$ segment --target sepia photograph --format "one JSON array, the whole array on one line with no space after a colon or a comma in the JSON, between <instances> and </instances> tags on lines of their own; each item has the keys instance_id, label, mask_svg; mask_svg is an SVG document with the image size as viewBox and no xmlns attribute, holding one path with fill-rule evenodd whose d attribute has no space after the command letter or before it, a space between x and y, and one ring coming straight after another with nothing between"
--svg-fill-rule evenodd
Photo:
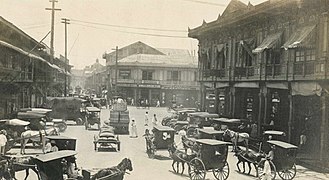
<instances>
[{"instance_id":1,"label":"sepia photograph","mask_svg":"<svg viewBox=\"0 0 329 180\"><path fill-rule=\"evenodd\" d=\"M0 0L0 180L257 180L329 180L329 0Z\"/></svg>"}]
</instances>

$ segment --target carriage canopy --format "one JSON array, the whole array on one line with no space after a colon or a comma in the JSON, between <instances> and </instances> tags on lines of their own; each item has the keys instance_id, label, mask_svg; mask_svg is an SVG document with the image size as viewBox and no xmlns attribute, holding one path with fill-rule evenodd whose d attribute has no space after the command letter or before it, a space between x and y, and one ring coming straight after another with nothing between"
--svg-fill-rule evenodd
<instances>
[{"instance_id":1,"label":"carriage canopy","mask_svg":"<svg viewBox=\"0 0 329 180\"><path fill-rule=\"evenodd\" d=\"M281 141L274 140L270 140L266 142L268 142L268 143L279 147L285 149L298 149L298 147L289 143L288 143Z\"/></svg>"},{"instance_id":2,"label":"carriage canopy","mask_svg":"<svg viewBox=\"0 0 329 180\"><path fill-rule=\"evenodd\" d=\"M0 120L0 124L2 124L2 123L6 125L19 126L26 126L30 124L30 122L18 119L11 119L9 120Z\"/></svg>"},{"instance_id":3,"label":"carriage canopy","mask_svg":"<svg viewBox=\"0 0 329 180\"><path fill-rule=\"evenodd\" d=\"M86 107L86 110L90 112L100 112L100 109L96 107Z\"/></svg>"},{"instance_id":4,"label":"carriage canopy","mask_svg":"<svg viewBox=\"0 0 329 180\"><path fill-rule=\"evenodd\" d=\"M52 152L50 153L37 155L35 158L41 162L45 163L51 161L60 159L76 155L77 153L76 151L68 150L61 150L63 151Z\"/></svg>"}]
</instances>

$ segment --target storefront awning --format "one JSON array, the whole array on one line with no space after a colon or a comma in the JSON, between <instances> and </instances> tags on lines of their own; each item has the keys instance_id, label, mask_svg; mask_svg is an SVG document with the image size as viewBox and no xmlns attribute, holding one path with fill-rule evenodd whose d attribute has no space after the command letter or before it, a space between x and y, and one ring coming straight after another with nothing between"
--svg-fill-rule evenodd
<instances>
[{"instance_id":1,"label":"storefront awning","mask_svg":"<svg viewBox=\"0 0 329 180\"><path fill-rule=\"evenodd\" d=\"M216 86L214 87L219 88L224 88L229 87L229 83L227 82L216 82L215 84Z\"/></svg>"},{"instance_id":2,"label":"storefront awning","mask_svg":"<svg viewBox=\"0 0 329 180\"><path fill-rule=\"evenodd\" d=\"M311 25L313 26L306 26L302 28L296 30L290 37L287 41L282 47L287 50L287 49L291 48L295 48L300 47L306 44L307 37L311 34L315 27L315 25Z\"/></svg>"},{"instance_id":3,"label":"storefront awning","mask_svg":"<svg viewBox=\"0 0 329 180\"><path fill-rule=\"evenodd\" d=\"M288 87L288 83L280 82L266 82L266 86L267 88L280 89L286 89L287 91Z\"/></svg>"},{"instance_id":4,"label":"storefront awning","mask_svg":"<svg viewBox=\"0 0 329 180\"><path fill-rule=\"evenodd\" d=\"M292 82L291 85L292 91L292 95L296 95L307 96L315 95L320 96L322 91L322 88L318 83L314 82Z\"/></svg>"},{"instance_id":5,"label":"storefront awning","mask_svg":"<svg viewBox=\"0 0 329 180\"><path fill-rule=\"evenodd\" d=\"M256 53L260 53L264 51L266 49L270 49L274 47L274 46L279 40L281 38L282 32L278 33L276 33L268 36L264 39L260 45L251 52Z\"/></svg>"},{"instance_id":6,"label":"storefront awning","mask_svg":"<svg viewBox=\"0 0 329 180\"><path fill-rule=\"evenodd\" d=\"M259 83L255 82L239 82L235 84L234 83L234 87L241 88L259 88Z\"/></svg>"},{"instance_id":7,"label":"storefront awning","mask_svg":"<svg viewBox=\"0 0 329 180\"><path fill-rule=\"evenodd\" d=\"M209 88L214 88L214 83L210 82L204 82L203 85L204 87Z\"/></svg>"}]
</instances>

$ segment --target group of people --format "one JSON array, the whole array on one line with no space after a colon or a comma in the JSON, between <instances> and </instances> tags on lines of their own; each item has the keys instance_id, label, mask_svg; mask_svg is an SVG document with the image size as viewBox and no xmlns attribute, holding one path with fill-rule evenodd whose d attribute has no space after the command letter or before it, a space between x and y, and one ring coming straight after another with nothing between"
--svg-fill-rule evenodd
<instances>
[{"instance_id":1,"label":"group of people","mask_svg":"<svg viewBox=\"0 0 329 180\"><path fill-rule=\"evenodd\" d=\"M135 118L132 118L130 126L130 137L132 138L136 138L138 137L136 121ZM144 125L147 130L149 126L149 115L148 111L146 111L144 117ZM158 126L158 123L159 125L158 119L156 114L154 114L152 120L152 126L155 127L153 126Z\"/></svg>"}]
</instances>

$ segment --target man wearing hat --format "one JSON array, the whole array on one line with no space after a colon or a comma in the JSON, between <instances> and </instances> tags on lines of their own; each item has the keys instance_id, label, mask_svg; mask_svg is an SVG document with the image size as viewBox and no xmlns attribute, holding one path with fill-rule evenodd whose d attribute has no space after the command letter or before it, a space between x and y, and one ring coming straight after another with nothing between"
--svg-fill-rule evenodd
<instances>
[{"instance_id":1,"label":"man wearing hat","mask_svg":"<svg viewBox=\"0 0 329 180\"><path fill-rule=\"evenodd\" d=\"M51 140L50 142L51 146L51 151L49 152L55 152L59 150L57 146L56 147L56 143L55 140Z\"/></svg>"}]
</instances>

